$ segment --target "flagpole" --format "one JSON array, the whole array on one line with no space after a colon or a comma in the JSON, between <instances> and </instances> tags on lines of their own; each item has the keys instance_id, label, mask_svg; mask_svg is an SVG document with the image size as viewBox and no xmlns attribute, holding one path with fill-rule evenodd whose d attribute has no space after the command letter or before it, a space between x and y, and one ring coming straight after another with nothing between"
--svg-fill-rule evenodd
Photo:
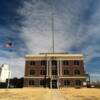
<instances>
[{"instance_id":1,"label":"flagpole","mask_svg":"<svg viewBox=\"0 0 100 100\"><path fill-rule=\"evenodd\" d=\"M8 72L9 70L8 75L7 86L7 91L10 86L10 64L8 67Z\"/></svg>"},{"instance_id":2,"label":"flagpole","mask_svg":"<svg viewBox=\"0 0 100 100\"><path fill-rule=\"evenodd\" d=\"M51 23L52 27L51 25L52 29L52 48L53 52L52 50L53 54L55 51L55 47L54 34L54 15L52 11L51 17L52 25Z\"/></svg>"},{"instance_id":3,"label":"flagpole","mask_svg":"<svg viewBox=\"0 0 100 100\"><path fill-rule=\"evenodd\" d=\"M8 66L8 74L7 85L6 90L7 88L7 91L10 86L10 73L11 75L10 70L10 63ZM5 44L5 48L9 49L9 51L11 47L12 49L12 43L13 42L9 41ZM11 57L12 57L12 56L11 55Z\"/></svg>"}]
</instances>

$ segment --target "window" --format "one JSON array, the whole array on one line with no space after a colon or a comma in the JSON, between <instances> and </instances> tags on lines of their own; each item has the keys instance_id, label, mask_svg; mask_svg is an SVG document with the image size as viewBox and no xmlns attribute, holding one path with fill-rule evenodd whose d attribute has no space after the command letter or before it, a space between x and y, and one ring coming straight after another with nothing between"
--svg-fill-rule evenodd
<instances>
[{"instance_id":1,"label":"window","mask_svg":"<svg viewBox=\"0 0 100 100\"><path fill-rule=\"evenodd\" d=\"M74 61L74 65L79 65L79 61Z\"/></svg>"},{"instance_id":2,"label":"window","mask_svg":"<svg viewBox=\"0 0 100 100\"><path fill-rule=\"evenodd\" d=\"M46 75L46 70L41 70L40 73L40 75Z\"/></svg>"},{"instance_id":3,"label":"window","mask_svg":"<svg viewBox=\"0 0 100 100\"><path fill-rule=\"evenodd\" d=\"M45 81L44 80L40 80L40 85L44 85L45 83Z\"/></svg>"},{"instance_id":4,"label":"window","mask_svg":"<svg viewBox=\"0 0 100 100\"><path fill-rule=\"evenodd\" d=\"M29 80L29 85L34 85L34 80Z\"/></svg>"},{"instance_id":5,"label":"window","mask_svg":"<svg viewBox=\"0 0 100 100\"><path fill-rule=\"evenodd\" d=\"M63 65L69 65L69 62L66 60L64 60L63 63Z\"/></svg>"},{"instance_id":6,"label":"window","mask_svg":"<svg viewBox=\"0 0 100 100\"><path fill-rule=\"evenodd\" d=\"M42 62L41 60L41 65L46 65L46 61L44 59Z\"/></svg>"},{"instance_id":7,"label":"window","mask_svg":"<svg viewBox=\"0 0 100 100\"><path fill-rule=\"evenodd\" d=\"M70 75L69 70L64 70L64 75L69 75L69 73Z\"/></svg>"},{"instance_id":8,"label":"window","mask_svg":"<svg viewBox=\"0 0 100 100\"><path fill-rule=\"evenodd\" d=\"M57 75L57 70L52 70L52 75Z\"/></svg>"},{"instance_id":9,"label":"window","mask_svg":"<svg viewBox=\"0 0 100 100\"><path fill-rule=\"evenodd\" d=\"M81 85L81 81L80 80L76 80L75 83L78 87L79 86Z\"/></svg>"},{"instance_id":10,"label":"window","mask_svg":"<svg viewBox=\"0 0 100 100\"><path fill-rule=\"evenodd\" d=\"M79 70L75 70L74 73L76 75L80 75L80 71Z\"/></svg>"},{"instance_id":11,"label":"window","mask_svg":"<svg viewBox=\"0 0 100 100\"><path fill-rule=\"evenodd\" d=\"M34 75L35 74L35 70L30 70L30 75Z\"/></svg>"},{"instance_id":12,"label":"window","mask_svg":"<svg viewBox=\"0 0 100 100\"><path fill-rule=\"evenodd\" d=\"M52 63L52 65L57 65L57 61L53 60Z\"/></svg>"},{"instance_id":13,"label":"window","mask_svg":"<svg viewBox=\"0 0 100 100\"><path fill-rule=\"evenodd\" d=\"M35 65L35 61L30 61L30 65Z\"/></svg>"},{"instance_id":14,"label":"window","mask_svg":"<svg viewBox=\"0 0 100 100\"><path fill-rule=\"evenodd\" d=\"M69 86L70 85L70 81L68 80L64 80L64 86Z\"/></svg>"}]
</instances>

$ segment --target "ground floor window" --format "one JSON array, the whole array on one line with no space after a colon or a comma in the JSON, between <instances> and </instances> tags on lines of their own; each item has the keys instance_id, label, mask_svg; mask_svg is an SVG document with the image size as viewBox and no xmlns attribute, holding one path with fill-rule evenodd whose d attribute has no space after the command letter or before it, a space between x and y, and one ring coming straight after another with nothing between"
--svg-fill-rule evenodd
<instances>
[{"instance_id":1,"label":"ground floor window","mask_svg":"<svg viewBox=\"0 0 100 100\"><path fill-rule=\"evenodd\" d=\"M29 80L29 85L34 85L34 80Z\"/></svg>"},{"instance_id":2,"label":"ground floor window","mask_svg":"<svg viewBox=\"0 0 100 100\"><path fill-rule=\"evenodd\" d=\"M70 81L68 80L64 80L64 86L69 86L70 85Z\"/></svg>"},{"instance_id":3,"label":"ground floor window","mask_svg":"<svg viewBox=\"0 0 100 100\"><path fill-rule=\"evenodd\" d=\"M79 86L81 85L81 81L80 80L76 80L75 83L78 87Z\"/></svg>"},{"instance_id":4,"label":"ground floor window","mask_svg":"<svg viewBox=\"0 0 100 100\"><path fill-rule=\"evenodd\" d=\"M44 80L40 80L40 85L45 85L45 81Z\"/></svg>"}]
</instances>

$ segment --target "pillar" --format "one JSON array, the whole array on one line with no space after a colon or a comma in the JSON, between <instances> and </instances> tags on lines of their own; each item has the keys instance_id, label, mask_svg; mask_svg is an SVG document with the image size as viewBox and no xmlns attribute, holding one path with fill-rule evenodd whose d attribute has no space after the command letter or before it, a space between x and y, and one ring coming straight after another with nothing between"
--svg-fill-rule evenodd
<instances>
[{"instance_id":1,"label":"pillar","mask_svg":"<svg viewBox=\"0 0 100 100\"><path fill-rule=\"evenodd\" d=\"M49 74L48 71L49 73L49 61L47 59L46 70L46 76L50 75Z\"/></svg>"},{"instance_id":2,"label":"pillar","mask_svg":"<svg viewBox=\"0 0 100 100\"><path fill-rule=\"evenodd\" d=\"M49 61L49 74L50 78L52 74L52 68L51 61Z\"/></svg>"},{"instance_id":3,"label":"pillar","mask_svg":"<svg viewBox=\"0 0 100 100\"><path fill-rule=\"evenodd\" d=\"M51 59L49 62L49 71L50 83L50 88L52 88L52 76L51 78L52 74L52 70Z\"/></svg>"},{"instance_id":4,"label":"pillar","mask_svg":"<svg viewBox=\"0 0 100 100\"><path fill-rule=\"evenodd\" d=\"M62 61L60 59L60 76L62 76Z\"/></svg>"},{"instance_id":5,"label":"pillar","mask_svg":"<svg viewBox=\"0 0 100 100\"><path fill-rule=\"evenodd\" d=\"M59 77L59 60L57 60L57 74Z\"/></svg>"}]
</instances>

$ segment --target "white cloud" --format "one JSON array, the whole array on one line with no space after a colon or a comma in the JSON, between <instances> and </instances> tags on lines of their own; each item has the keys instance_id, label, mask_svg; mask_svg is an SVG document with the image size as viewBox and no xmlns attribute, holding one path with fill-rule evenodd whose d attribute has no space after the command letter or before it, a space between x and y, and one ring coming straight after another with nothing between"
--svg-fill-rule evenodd
<instances>
[{"instance_id":1,"label":"white cloud","mask_svg":"<svg viewBox=\"0 0 100 100\"><path fill-rule=\"evenodd\" d=\"M48 5L42 2L36 2L35 4L31 2L24 2L24 4L23 8L18 10L19 13L24 16L25 20L22 22L24 26L23 26L21 31L22 31L21 37L25 40L23 41L25 41L30 53L36 53L49 51L49 53L52 49L52 31L51 27L52 29L51 22L52 24L51 16L52 18L51 14L51 10L50 5ZM62 32L63 27L65 28L62 22L62 21L59 16L55 13L54 16L54 26L55 30L54 28L55 36L55 49L56 51L60 51L62 52L70 49L73 44L74 39L72 35L64 31L64 29Z\"/></svg>"},{"instance_id":2,"label":"white cloud","mask_svg":"<svg viewBox=\"0 0 100 100\"><path fill-rule=\"evenodd\" d=\"M56 1L55 9L52 10L50 5L42 1L42 0L38 2L34 0L30 0L28 1L24 1L22 8L19 8L17 12L22 16L24 20L21 22L23 26L22 25L21 32L21 37L24 41L25 42L28 49L28 52L31 53L50 52L52 49L52 42L51 19L51 13L53 10L54 14L54 18L55 46L55 50L61 52L65 51L65 52L70 50L73 46L77 48L78 48L79 52L83 52L86 56L86 63L90 61L93 58L100 56L100 50L99 43L97 43L98 39L100 40L100 23L97 22L100 20L100 7L97 5L96 9L93 8L93 4L91 7L91 2L94 2L78 0L73 2L67 2L66 0L60 1L61 2ZM98 4L100 3L99 1ZM88 17L87 19L85 18ZM96 51L98 50L99 52ZM71 1L73 0L69 0Z\"/></svg>"},{"instance_id":3,"label":"white cloud","mask_svg":"<svg viewBox=\"0 0 100 100\"><path fill-rule=\"evenodd\" d=\"M87 52L88 52L88 47L89 49L90 45L88 45L89 40L92 36L94 38L94 42L95 42L97 37L100 35L99 32L99 27L94 26L94 20L98 19L94 16L100 16L98 11L100 10L95 11L95 13L91 14L91 19L88 19L87 21L88 24L84 23L85 19L82 19L83 15L86 11L90 10L91 5L87 2L80 2L80 0L78 0L78 3L67 2L70 4L65 7L62 6L64 5L60 5L58 10L57 12L57 10L58 4L59 6L58 1L55 6L56 6L55 9L51 10L51 5L49 5L42 1L37 2L37 1L32 0L28 1L28 2L26 1L24 2L23 7L18 10L18 13L24 17L25 19L26 20L22 21L23 26L21 30L22 33L21 36L24 40L26 43L28 50L29 48L29 53L36 53L50 51L52 50L52 39L51 20L51 13L53 10L54 14L54 19L55 45L55 51L62 51L60 52L67 51L68 51L72 48L70 47L76 46L77 48L83 45L86 45L86 47L79 51ZM62 12L59 12L59 9L61 10L62 8ZM93 49L93 53L95 52ZM89 20L91 21L89 22L88 22ZM100 9L100 8L96 8L99 9ZM86 42L85 44L83 43ZM66 12L67 10L67 14ZM69 6L70 5L70 8Z\"/></svg>"}]
</instances>

